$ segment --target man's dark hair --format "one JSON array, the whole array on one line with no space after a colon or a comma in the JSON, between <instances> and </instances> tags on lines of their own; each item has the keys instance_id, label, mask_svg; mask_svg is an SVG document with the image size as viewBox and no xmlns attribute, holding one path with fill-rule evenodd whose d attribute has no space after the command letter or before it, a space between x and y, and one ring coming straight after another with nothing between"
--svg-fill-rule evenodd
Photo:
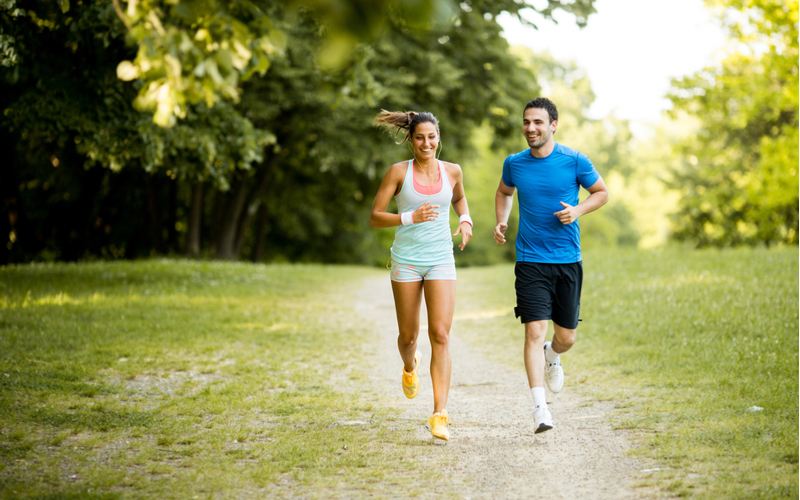
<instances>
[{"instance_id":1,"label":"man's dark hair","mask_svg":"<svg viewBox=\"0 0 800 500\"><path fill-rule=\"evenodd\" d=\"M527 109L534 108L539 108L544 109L548 112L549 118L551 123L558 120L558 112L556 106L553 102L546 98L542 97L538 97L528 102L523 112L523 116Z\"/></svg>"}]
</instances>

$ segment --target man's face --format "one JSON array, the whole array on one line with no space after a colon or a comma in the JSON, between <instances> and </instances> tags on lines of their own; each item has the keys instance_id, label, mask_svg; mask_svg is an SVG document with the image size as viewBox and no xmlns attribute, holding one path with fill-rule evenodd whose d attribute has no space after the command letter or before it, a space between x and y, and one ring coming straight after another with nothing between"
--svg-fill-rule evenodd
<instances>
[{"instance_id":1,"label":"man's face","mask_svg":"<svg viewBox=\"0 0 800 500\"><path fill-rule=\"evenodd\" d=\"M538 149L545 145L552 140L552 135L555 131L557 126L557 120L550 122L548 111L542 108L529 108L524 112L523 123L523 131L530 148Z\"/></svg>"}]
</instances>

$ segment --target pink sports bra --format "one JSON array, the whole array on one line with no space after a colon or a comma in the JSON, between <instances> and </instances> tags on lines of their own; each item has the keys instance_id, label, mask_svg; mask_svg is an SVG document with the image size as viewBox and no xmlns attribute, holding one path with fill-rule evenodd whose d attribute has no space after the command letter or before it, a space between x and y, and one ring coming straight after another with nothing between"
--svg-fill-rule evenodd
<instances>
[{"instance_id":1,"label":"pink sports bra","mask_svg":"<svg viewBox=\"0 0 800 500\"><path fill-rule=\"evenodd\" d=\"M437 161L439 168L439 178L437 182L433 185L423 185L418 182L415 175L412 174L414 189L419 193L423 195L431 195L437 193L441 190L442 186L442 174L441 170L444 168L441 161ZM453 187L448 175L448 177L447 178L452 190Z\"/></svg>"}]
</instances>

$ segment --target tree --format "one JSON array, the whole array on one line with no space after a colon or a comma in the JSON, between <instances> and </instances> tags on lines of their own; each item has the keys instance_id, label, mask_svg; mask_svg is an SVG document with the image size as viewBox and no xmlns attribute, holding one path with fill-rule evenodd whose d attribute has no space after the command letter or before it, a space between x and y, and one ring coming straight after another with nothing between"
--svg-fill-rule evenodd
<instances>
[{"instance_id":1,"label":"tree","mask_svg":"<svg viewBox=\"0 0 800 500\"><path fill-rule=\"evenodd\" d=\"M462 10L456 23L439 32L411 29L404 19L390 18L385 33L372 43L356 48L350 64L336 73L321 69L317 59L308 55L321 45L314 17L291 21L291 43L284 57L276 58L270 73L246 84L241 105L255 124L273 129L281 149L266 162L271 180L266 184L242 184L242 189L249 189L246 215L262 209L264 216L253 230L254 236L263 233L261 226L268 228L266 245L258 239L252 246L273 255L282 247L293 259L375 261L384 251L366 223L371 198L388 166L408 155L370 123L380 109L426 109L438 115L444 136L445 158L457 158L470 149L469 135L473 127L488 119L500 130L509 130L508 113L537 89L535 81L508 52L507 42L499 36L500 26L480 12ZM266 95L281 96L275 100L263 99ZM480 107L468 105L475 102L485 103ZM474 81L463 75L474 75Z\"/></svg>"},{"instance_id":2,"label":"tree","mask_svg":"<svg viewBox=\"0 0 800 500\"><path fill-rule=\"evenodd\" d=\"M494 17L505 9L516 13L521 6L512 2L463 2L450 23L429 29L417 29L403 16L388 16L383 33L374 42L356 47L349 64L339 71L326 71L312 55L321 41L313 40L317 30L295 20L287 23L303 33L290 34L285 58L276 58L269 73L246 84L242 104L255 124L274 130L280 150L270 167L272 179L256 197L248 212L261 211L252 246L273 255L286 251L290 258L330 261L377 262L386 256L390 232L370 230L366 222L371 199L388 165L408 156L370 123L380 109L432 111L439 119L443 136L443 158L456 161L473 154L472 131L485 122L499 142L518 131L518 107L539 92L534 74L511 53ZM281 96L275 101L264 99L266 95ZM570 3L570 9L578 10L580 5Z\"/></svg>"},{"instance_id":3,"label":"tree","mask_svg":"<svg viewBox=\"0 0 800 500\"><path fill-rule=\"evenodd\" d=\"M670 96L676 112L686 112L701 119L702 128L696 136L681 143L678 150L684 159L683 168L674 170L670 186L681 191L679 210L674 216L675 238L691 241L698 245L726 245L764 243L798 243L798 2L770 0L707 0L708 5L717 7L726 18L735 43L735 49L718 68L709 68L695 75L674 81Z\"/></svg>"},{"instance_id":4,"label":"tree","mask_svg":"<svg viewBox=\"0 0 800 500\"><path fill-rule=\"evenodd\" d=\"M0 172L0 186L11 221L6 233L12 235L4 250L16 247L23 261L46 249L57 258L75 259L99 251L84 234L96 232L90 219L107 221L101 227L108 236L107 244L130 250L147 246L164 253L167 241L176 242L176 210L163 210L177 204L176 180L209 180L224 188L235 170L246 169L261 158L265 147L273 138L268 131L257 130L226 100L209 109L203 101L188 108L185 119L168 130L152 123L152 117L130 107L140 83L128 84L115 77L118 61L130 55L131 49L124 42L125 30L110 4L77 4L65 12L53 3L34 3L25 12L0 15L4 32L12 35L15 63L0 71L2 76L1 121L6 137L11 167ZM126 169L139 169L132 178L142 180L140 196L146 200L144 214L149 214L151 239L124 242L113 237L138 232L138 218L116 219L110 214L98 215L104 190L112 191L121 178L107 177L103 172L81 173L99 167L118 173ZM60 218L23 216L53 196L60 199ZM67 245L60 236L52 246L50 238L63 232L74 235ZM132 193L138 185L126 175ZM118 221L111 227L108 221Z\"/></svg>"},{"instance_id":5,"label":"tree","mask_svg":"<svg viewBox=\"0 0 800 500\"><path fill-rule=\"evenodd\" d=\"M259 257L370 262L381 237L364 225L370 199L384 169L397 153L392 142L369 125L378 109L426 108L440 115L449 155L468 151L471 127L488 120L501 138L513 126L508 113L537 88L531 74L510 57L494 18L502 9L516 12L521 6L513 2L462 2L457 9L428 8L421 17L405 8L414 2L343 2L356 12L381 19L371 30L328 16L329 2L298 2L292 10L276 2L208 3L198 9L221 8L230 16L245 16L212 28L228 39L229 53L239 25L268 19L267 36L285 36L285 49L269 54L269 72L247 72L262 62L242 61L221 82L194 74L199 63L223 56L208 45L179 47L191 29L193 2L138 2L136 15L120 16L111 3L28 2L20 15L13 0L2 0L0 18L7 65L0 72L3 140L12 159L12 168L0 172L7 233L12 235L0 256L0 262L50 258L76 259L89 255L129 257L186 250L224 258ZM154 83L161 88L168 82L172 107L166 123L158 117L158 98L153 109L142 105L142 96ZM325 59L337 45L334 34L350 33L342 59L334 65ZM561 6L585 17L591 10L591 0ZM138 67L133 74L119 68L122 60ZM236 96L224 90L236 76ZM60 218L43 214L58 205ZM170 57L181 63L180 74L171 66ZM145 38L129 35L139 25ZM554 0L544 10L562 5ZM196 99L200 88L208 98Z\"/></svg>"}]
</instances>

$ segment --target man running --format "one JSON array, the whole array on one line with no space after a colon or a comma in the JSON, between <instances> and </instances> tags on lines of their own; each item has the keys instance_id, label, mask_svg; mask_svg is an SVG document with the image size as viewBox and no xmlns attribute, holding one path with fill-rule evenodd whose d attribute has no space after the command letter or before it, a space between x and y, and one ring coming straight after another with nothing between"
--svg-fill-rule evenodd
<instances>
[{"instance_id":1,"label":"man running","mask_svg":"<svg viewBox=\"0 0 800 500\"><path fill-rule=\"evenodd\" d=\"M528 102L523 113L523 132L530 148L510 156L504 162L502 176L496 194L496 209L497 225L494 230L495 242L503 245L515 190L519 192L519 227L516 243L517 262L515 268L517 305L515 311L525 328L524 362L534 402L535 434L555 427L546 403L545 382L552 392L558 393L563 385L563 372L559 356L571 348L576 339L583 272L581 261L580 234L577 218L601 207L609 200L607 187L587 156L553 141L558 121L557 107L550 100L541 97ZM552 342L545 342L549 320L553 320L554 330ZM582 202L578 203L580 186L591 194Z\"/></svg>"}]
</instances>

